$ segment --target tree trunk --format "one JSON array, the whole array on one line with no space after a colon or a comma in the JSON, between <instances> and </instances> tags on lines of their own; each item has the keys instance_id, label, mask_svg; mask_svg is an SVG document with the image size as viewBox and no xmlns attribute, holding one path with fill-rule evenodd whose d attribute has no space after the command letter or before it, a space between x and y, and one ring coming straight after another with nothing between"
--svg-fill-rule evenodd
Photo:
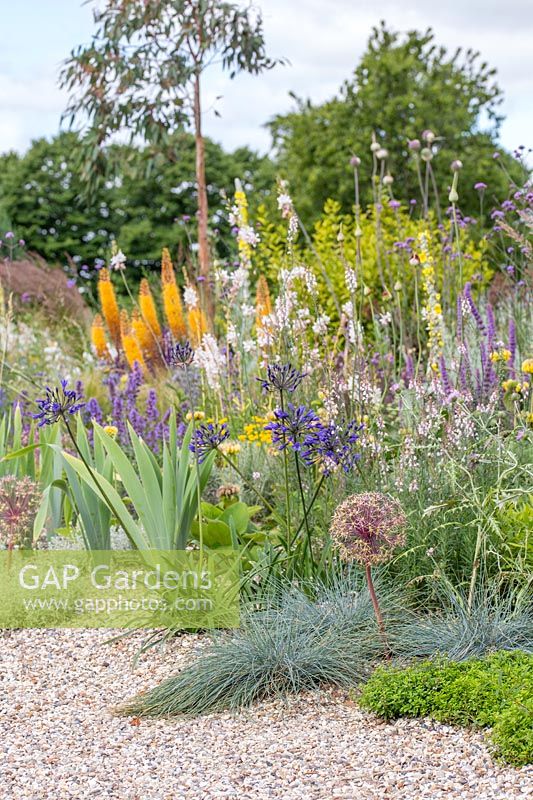
<instances>
[{"instance_id":1,"label":"tree trunk","mask_svg":"<svg viewBox=\"0 0 533 800\"><path fill-rule=\"evenodd\" d=\"M194 85L194 115L196 162L196 175L198 198L198 239L199 275L201 279L201 293L206 314L211 322L213 317L212 295L210 283L210 265L208 235L208 203L205 172L205 148L202 134L201 119L200 74L196 73Z\"/></svg>"}]
</instances>

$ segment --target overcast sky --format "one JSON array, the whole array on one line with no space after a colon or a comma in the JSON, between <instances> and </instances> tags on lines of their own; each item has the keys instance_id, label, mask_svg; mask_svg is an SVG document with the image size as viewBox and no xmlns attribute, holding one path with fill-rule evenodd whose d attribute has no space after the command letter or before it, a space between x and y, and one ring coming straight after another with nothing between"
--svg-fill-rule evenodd
<instances>
[{"instance_id":1,"label":"overcast sky","mask_svg":"<svg viewBox=\"0 0 533 800\"><path fill-rule=\"evenodd\" d=\"M508 148L532 144L533 114L533 0L442 0L434 3L421 0L258 0L263 12L268 49L271 56L285 56L291 63L258 77L238 76L233 82L215 70L208 76L205 86L205 109L219 95L223 96L216 106L222 117L217 119L212 111L205 111L205 132L230 149L245 144L264 151L268 150L271 140L262 125L273 115L291 108L289 90L317 102L331 97L350 74L361 56L372 27L382 18L398 30L434 28L438 41L452 50L459 45L479 50L484 59L498 70L498 80L505 94L502 142ZM93 29L91 4L82 6L81 0L0 0L2 27L0 54L0 153L10 149L24 150L33 138L56 133L66 98L57 88L57 76L60 63L74 45L89 41ZM437 106L434 128L438 131L438 111Z\"/></svg>"}]
</instances>

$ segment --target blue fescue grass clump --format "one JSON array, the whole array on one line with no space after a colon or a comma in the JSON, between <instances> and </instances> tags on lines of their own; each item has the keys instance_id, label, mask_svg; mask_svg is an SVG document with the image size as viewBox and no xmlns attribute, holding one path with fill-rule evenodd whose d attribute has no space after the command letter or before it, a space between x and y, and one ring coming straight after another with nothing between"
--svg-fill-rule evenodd
<instances>
[{"instance_id":1,"label":"blue fescue grass clump","mask_svg":"<svg viewBox=\"0 0 533 800\"><path fill-rule=\"evenodd\" d=\"M469 602L467 595L444 584L441 589L441 611L426 615L418 613L408 614L389 634L392 648L396 655L406 658L424 658L442 654L454 661L461 661L486 655L497 650L512 650L517 649L533 654L533 604L531 600L531 586L508 590L503 593L495 587L480 585Z\"/></svg>"},{"instance_id":2,"label":"blue fescue grass clump","mask_svg":"<svg viewBox=\"0 0 533 800\"><path fill-rule=\"evenodd\" d=\"M533 655L516 650L496 652L487 657L460 662L443 659L422 662L408 668L390 667L378 667L364 687L359 700L361 706L388 720L403 717L431 717L445 723L493 728L493 743L499 756L517 766L533 762Z\"/></svg>"},{"instance_id":3,"label":"blue fescue grass clump","mask_svg":"<svg viewBox=\"0 0 533 800\"><path fill-rule=\"evenodd\" d=\"M351 573L326 587L320 587L311 598L304 590L291 587L274 587L263 610L245 611L240 629L217 638L179 673L147 692L134 698L119 709L121 713L143 716L195 715L229 709L236 710L263 699L294 694L326 684L348 687L358 684L369 676L373 664L382 651L370 596L360 577ZM393 602L382 596L385 613L394 611Z\"/></svg>"}]
</instances>

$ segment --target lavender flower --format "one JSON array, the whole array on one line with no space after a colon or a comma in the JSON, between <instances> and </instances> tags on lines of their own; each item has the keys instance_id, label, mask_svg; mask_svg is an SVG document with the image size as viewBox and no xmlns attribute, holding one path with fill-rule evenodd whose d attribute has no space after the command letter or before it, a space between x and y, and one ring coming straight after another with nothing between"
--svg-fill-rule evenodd
<instances>
[{"instance_id":1,"label":"lavender flower","mask_svg":"<svg viewBox=\"0 0 533 800\"><path fill-rule=\"evenodd\" d=\"M208 455L219 447L229 436L229 430L226 423L207 423L199 426L194 432L189 448L197 457L200 464L206 459Z\"/></svg>"},{"instance_id":2,"label":"lavender flower","mask_svg":"<svg viewBox=\"0 0 533 800\"><path fill-rule=\"evenodd\" d=\"M471 283L467 282L464 289L464 297L467 302L473 317L480 332L486 334L486 328L479 311L472 297L471 290Z\"/></svg>"},{"instance_id":3,"label":"lavender flower","mask_svg":"<svg viewBox=\"0 0 533 800\"><path fill-rule=\"evenodd\" d=\"M298 387L306 374L299 372L289 363L283 365L275 364L267 366L267 376L265 379L257 378L261 385L264 392L270 392L276 390L281 393L284 392L293 393Z\"/></svg>"},{"instance_id":4,"label":"lavender flower","mask_svg":"<svg viewBox=\"0 0 533 800\"><path fill-rule=\"evenodd\" d=\"M32 415L33 419L40 420L37 427L42 427L45 425L55 424L67 414L73 415L79 411L85 404L82 399L76 391L67 389L68 383L67 379L62 379L59 387L51 388L47 386L45 390L45 397L36 401L41 412Z\"/></svg>"}]
</instances>

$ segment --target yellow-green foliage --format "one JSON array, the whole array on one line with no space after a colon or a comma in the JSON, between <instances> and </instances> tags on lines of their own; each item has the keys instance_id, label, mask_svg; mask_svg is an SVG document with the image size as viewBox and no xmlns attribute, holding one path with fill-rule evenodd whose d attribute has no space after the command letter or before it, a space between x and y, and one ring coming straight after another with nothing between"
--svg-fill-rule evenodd
<instances>
[{"instance_id":1,"label":"yellow-green foliage","mask_svg":"<svg viewBox=\"0 0 533 800\"><path fill-rule=\"evenodd\" d=\"M444 238L450 234L451 221L445 218L444 230L440 230L434 214L427 221L412 217L407 206L394 210L384 205L380 215L371 207L360 216L360 231L362 281L376 299L388 292L393 293L395 284L400 283L407 300L414 295L414 274L407 251L393 245L411 238L416 242L419 233L429 231L434 260L438 289L445 294L458 287L459 259L450 260L451 253L444 251ZM316 223L310 236L311 244L307 243L303 235L299 234L294 244L291 259L312 268L317 277L322 304L333 319L337 318L336 305L331 295L332 286L340 306L350 298L345 283L345 267L356 268L356 224L354 214L343 214L339 202L330 199L326 202L322 216ZM254 257L254 263L259 273L265 274L271 283L275 285L277 273L288 263L286 240L287 222L280 219L271 220L263 206L259 211L258 219L261 239ZM486 282L492 274L484 261L484 246L474 241L468 229L461 229L459 234L463 265L462 275L463 283L479 273ZM457 251L457 244L454 240L453 251Z\"/></svg>"}]
</instances>

